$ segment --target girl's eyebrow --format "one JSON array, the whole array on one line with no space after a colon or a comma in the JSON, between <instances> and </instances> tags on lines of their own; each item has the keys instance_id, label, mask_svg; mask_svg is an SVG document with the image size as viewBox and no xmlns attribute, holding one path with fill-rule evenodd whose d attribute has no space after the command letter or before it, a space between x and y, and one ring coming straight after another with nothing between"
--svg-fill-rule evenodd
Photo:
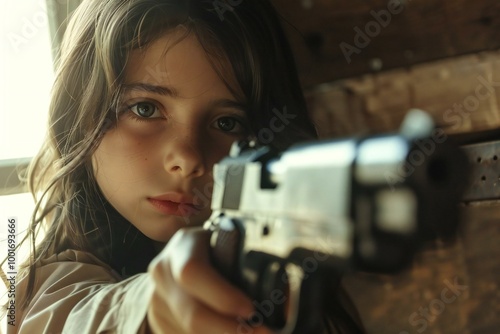
<instances>
[{"instance_id":1,"label":"girl's eyebrow","mask_svg":"<svg viewBox=\"0 0 500 334\"><path fill-rule=\"evenodd\" d=\"M176 89L169 87L149 84L140 82L134 83L123 84L123 93L134 90L139 91L143 91L171 97L179 97L179 93ZM245 112L247 108L246 108L244 104L234 100L230 99L218 99L211 104L211 108L231 108L240 110Z\"/></svg>"},{"instance_id":2,"label":"girl's eyebrow","mask_svg":"<svg viewBox=\"0 0 500 334\"><path fill-rule=\"evenodd\" d=\"M136 83L132 83L124 84L123 86L124 92L135 90L143 91L171 97L177 97L179 96L178 92L174 88L150 84L139 82Z\"/></svg>"},{"instance_id":3,"label":"girl's eyebrow","mask_svg":"<svg viewBox=\"0 0 500 334\"><path fill-rule=\"evenodd\" d=\"M211 104L212 109L213 108L228 108L237 109L243 112L246 112L246 108L244 104L241 103L234 100L228 99L220 99L215 101Z\"/></svg>"}]
</instances>

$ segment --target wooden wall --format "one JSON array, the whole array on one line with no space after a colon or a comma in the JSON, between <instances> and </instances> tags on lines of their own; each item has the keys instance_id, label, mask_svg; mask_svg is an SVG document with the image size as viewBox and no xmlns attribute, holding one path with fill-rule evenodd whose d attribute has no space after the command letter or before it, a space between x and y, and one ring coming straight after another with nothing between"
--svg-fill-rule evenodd
<instances>
[{"instance_id":1,"label":"wooden wall","mask_svg":"<svg viewBox=\"0 0 500 334\"><path fill-rule=\"evenodd\" d=\"M374 74L369 74L328 83L310 88L307 93L310 110L320 133L324 137L334 137L392 131L397 130L406 112L412 108L419 108L428 111L434 118L436 124L450 134L454 134L495 129L500 125L500 54L497 50L439 60L381 72Z\"/></svg>"},{"instance_id":2,"label":"wooden wall","mask_svg":"<svg viewBox=\"0 0 500 334\"><path fill-rule=\"evenodd\" d=\"M349 274L344 281L347 290L353 298L368 333L412 334L425 333L452 334L498 334L500 330L500 249L498 239L500 235L500 202L482 202L465 205L460 208L463 212L464 220L457 238L452 241L440 241L429 243L417 256L413 265L399 274L389 276L358 273Z\"/></svg>"},{"instance_id":3,"label":"wooden wall","mask_svg":"<svg viewBox=\"0 0 500 334\"><path fill-rule=\"evenodd\" d=\"M500 46L500 2L496 0L483 0L477 1L461 0L272 0L284 19L288 22L286 26L294 48L303 81L306 88L322 83L376 71L408 66L433 60L490 50L497 50ZM341 49L343 42L359 49L359 53L353 54L349 63ZM356 40L357 28L368 36L367 41ZM385 11L386 15L380 14Z\"/></svg>"},{"instance_id":4,"label":"wooden wall","mask_svg":"<svg viewBox=\"0 0 500 334\"><path fill-rule=\"evenodd\" d=\"M496 87L488 86L500 81L499 53L500 45L500 0L484 0L478 1L456 0L439 1L429 0L272 0L284 19L292 45L303 85L309 99L311 111L317 122L321 135L327 137L377 132L397 129L402 118L409 108L416 107L427 110L433 114L437 123L452 133L476 131L495 128L500 122L498 107L499 83ZM488 89L495 88L493 92L476 102L476 87L482 84ZM460 117L456 117L455 104L465 104Z\"/></svg>"},{"instance_id":5,"label":"wooden wall","mask_svg":"<svg viewBox=\"0 0 500 334\"><path fill-rule=\"evenodd\" d=\"M499 140L500 119L500 1L496 0L298 0L272 0L288 23L287 27L312 116L322 137L340 137L384 132L397 130L406 112L413 107L430 112L438 126L450 134L473 136L489 129L489 139ZM398 275L348 274L344 284L351 294L369 333L411 334L416 333L461 333L500 334L500 200L485 202L461 203L462 223L456 240L431 242L418 254L414 264ZM392 10L389 24L376 28L376 17ZM346 52L347 44L358 49L346 56ZM362 43L362 32L370 39Z\"/></svg>"}]
</instances>

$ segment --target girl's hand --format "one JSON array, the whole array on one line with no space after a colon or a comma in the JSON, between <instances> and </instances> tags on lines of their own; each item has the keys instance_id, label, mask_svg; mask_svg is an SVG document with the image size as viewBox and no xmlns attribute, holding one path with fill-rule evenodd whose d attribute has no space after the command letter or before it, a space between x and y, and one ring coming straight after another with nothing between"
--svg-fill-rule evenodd
<instances>
[{"instance_id":1,"label":"girl's hand","mask_svg":"<svg viewBox=\"0 0 500 334\"><path fill-rule=\"evenodd\" d=\"M240 333L257 334L268 334L272 332L263 326L252 327L245 323L254 311L251 300L242 292L223 278L210 264L209 253L209 244L210 232L199 228L188 228L180 230L175 234L162 251L151 263L148 269L155 283L155 290L147 315L149 327L153 333L200 334L236 334Z\"/></svg>"}]
</instances>

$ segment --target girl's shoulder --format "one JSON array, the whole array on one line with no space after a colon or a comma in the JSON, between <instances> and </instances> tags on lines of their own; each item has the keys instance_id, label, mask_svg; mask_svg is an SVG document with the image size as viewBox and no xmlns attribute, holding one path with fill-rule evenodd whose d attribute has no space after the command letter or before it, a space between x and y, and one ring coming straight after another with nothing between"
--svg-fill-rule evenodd
<instances>
[{"instance_id":1,"label":"girl's shoulder","mask_svg":"<svg viewBox=\"0 0 500 334\"><path fill-rule=\"evenodd\" d=\"M36 269L37 275L42 275L40 282L44 280L42 277L49 278L46 276L57 276L61 275L65 277L69 274L74 275L82 275L82 278L92 279L94 275L100 276L106 281L120 281L124 278L109 265L92 254L88 252L71 249L61 252L50 256L44 259L39 260L36 264Z\"/></svg>"},{"instance_id":2,"label":"girl's shoulder","mask_svg":"<svg viewBox=\"0 0 500 334\"><path fill-rule=\"evenodd\" d=\"M71 249L66 250L61 252L40 260L37 263L37 268L49 265L62 265L70 263L74 263L87 264L93 266L98 266L109 269L111 271L115 272L108 264L101 260L93 254L89 252Z\"/></svg>"},{"instance_id":3,"label":"girl's shoulder","mask_svg":"<svg viewBox=\"0 0 500 334\"><path fill-rule=\"evenodd\" d=\"M17 329L22 333L31 333L42 325L54 332L74 332L73 329L85 327L84 333L95 333L100 328L105 328L111 332L121 332L116 329L121 327L123 323L128 324L137 329L142 326L144 317L135 318L130 316L130 310L140 310L144 316L153 291L147 275L136 275L127 279L121 276L106 263L102 261L94 255L88 252L69 249L50 256L37 262L35 270L36 276L31 297L25 308L18 308L17 319ZM16 299L23 300L27 293L28 279L26 275L18 281ZM122 307L115 307L119 301Z\"/></svg>"}]
</instances>

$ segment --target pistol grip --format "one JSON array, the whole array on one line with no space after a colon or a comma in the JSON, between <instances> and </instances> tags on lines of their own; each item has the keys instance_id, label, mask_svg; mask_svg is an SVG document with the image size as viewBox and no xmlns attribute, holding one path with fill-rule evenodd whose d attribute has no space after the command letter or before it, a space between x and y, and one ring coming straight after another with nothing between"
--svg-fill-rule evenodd
<instances>
[{"instance_id":1,"label":"pistol grip","mask_svg":"<svg viewBox=\"0 0 500 334\"><path fill-rule=\"evenodd\" d=\"M212 225L211 248L211 259L214 266L223 276L243 291L251 298L253 303L256 308L262 307L267 308L260 311L261 319L253 324L260 323L275 329L282 328L285 322L284 317L284 305L274 303L270 306L272 310L267 309L270 301L277 289L284 291L284 283L281 282L282 266L276 262L281 260L268 254L252 251L246 254L243 250L244 236L244 228L242 223L238 220L220 216L216 224Z\"/></svg>"},{"instance_id":2,"label":"pistol grip","mask_svg":"<svg viewBox=\"0 0 500 334\"><path fill-rule=\"evenodd\" d=\"M302 334L319 332L318 327L321 323L321 316L323 309L323 294L321 281L323 277L319 273L311 274L305 274L303 269L299 265L292 263L286 263L284 260L268 254L252 251L248 253L243 252L244 232L243 224L237 220L222 216L212 229L211 246L211 257L214 267L227 279L242 290L251 298L256 310L255 319L249 319L249 326L257 327L263 324L276 331L283 334Z\"/></svg>"}]
</instances>

